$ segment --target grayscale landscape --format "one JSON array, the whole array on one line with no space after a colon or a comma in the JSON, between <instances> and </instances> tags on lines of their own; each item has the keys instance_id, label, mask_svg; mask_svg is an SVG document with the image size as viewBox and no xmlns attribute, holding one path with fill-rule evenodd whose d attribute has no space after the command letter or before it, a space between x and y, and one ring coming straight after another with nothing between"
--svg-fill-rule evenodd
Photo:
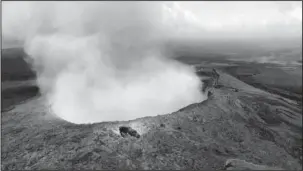
<instances>
[{"instance_id":1,"label":"grayscale landscape","mask_svg":"<svg viewBox=\"0 0 303 171\"><path fill-rule=\"evenodd\" d=\"M132 32L138 21L143 27L147 24L138 19L130 30L121 23L123 15L130 13L127 8L138 10L131 5L122 10L122 14L108 22L109 26L95 27L108 35L110 41L114 42L105 55L94 48L96 40L83 37L81 30L76 37L64 37L71 32L69 25L58 25L59 34L55 31L37 27L36 31L37 39L29 31L25 42L19 41L8 41L2 45L1 54L1 170L164 170L302 170L302 24L298 35L287 35L261 38L210 38L206 39L178 38L161 41L161 51L166 57L153 58L143 57L150 44L145 42L146 37L133 38L149 32L139 27L136 33ZM125 28L127 33L109 30L114 26L109 23L117 20L117 27ZM21 6L5 4L2 8L7 10ZM102 43L97 43L97 49L108 50ZM2 27L11 28L8 24L15 25L7 19ZM3 36L8 35L6 39L12 38L9 30L4 30ZM77 9L88 10L84 7L73 6ZM121 9L111 6L113 11ZM100 14L114 14L108 11ZM21 42L22 46L12 46ZM100 22L106 21L101 16ZM54 37L43 37L48 34ZM141 11L142 15L150 15ZM145 9L141 3L140 9Z\"/></svg>"}]
</instances>

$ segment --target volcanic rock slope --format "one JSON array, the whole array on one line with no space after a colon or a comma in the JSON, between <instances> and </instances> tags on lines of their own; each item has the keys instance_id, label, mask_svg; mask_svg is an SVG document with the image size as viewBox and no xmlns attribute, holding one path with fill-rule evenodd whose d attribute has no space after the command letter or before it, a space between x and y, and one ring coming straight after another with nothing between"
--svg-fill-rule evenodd
<instances>
[{"instance_id":1,"label":"volcanic rock slope","mask_svg":"<svg viewBox=\"0 0 303 171\"><path fill-rule=\"evenodd\" d=\"M44 97L38 97L17 106L13 109L2 113L1 160L1 170L22 169L127 169L223 169L226 160L235 158L258 164L294 170L302 170L302 105L297 103L252 87L227 74L220 72L219 87L208 89L213 93L206 101L188 106L174 113L152 117L146 117L124 122L112 122L77 125L61 120L50 114L49 107L44 105ZM132 127L141 137L121 136L119 130L120 126Z\"/></svg>"}]
</instances>

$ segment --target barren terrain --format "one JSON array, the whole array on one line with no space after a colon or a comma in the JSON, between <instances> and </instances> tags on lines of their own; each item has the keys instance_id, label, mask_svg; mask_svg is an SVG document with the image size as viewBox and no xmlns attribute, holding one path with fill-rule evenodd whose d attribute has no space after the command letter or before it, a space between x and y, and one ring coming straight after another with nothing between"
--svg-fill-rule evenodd
<instances>
[{"instance_id":1,"label":"barren terrain","mask_svg":"<svg viewBox=\"0 0 303 171\"><path fill-rule=\"evenodd\" d=\"M258 164L292 170L302 170L302 67L286 68L276 65L214 60L208 59L187 59L182 61L196 66L197 74L201 76L201 81L208 82L206 90L212 93L207 101L190 105L170 114L160 115L153 117L146 117L124 122L111 122L81 125L77 125L60 120L49 112L49 106L45 105L44 100L35 84L35 75L23 59L24 53L15 49L10 49L2 51L1 118L1 170L24 169L75 169L79 170L88 169L209 169L224 169L224 164L227 159L235 158ZM137 131L140 137L126 136L120 136L119 126L128 126ZM212 87L211 68L215 68L220 75L218 85Z\"/></svg>"}]
</instances>

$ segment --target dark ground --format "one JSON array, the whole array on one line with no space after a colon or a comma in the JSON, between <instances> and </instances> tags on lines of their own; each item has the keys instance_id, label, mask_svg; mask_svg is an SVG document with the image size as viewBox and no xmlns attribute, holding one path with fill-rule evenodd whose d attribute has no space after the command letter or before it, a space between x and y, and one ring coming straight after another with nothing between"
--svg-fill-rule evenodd
<instances>
[{"instance_id":1,"label":"dark ground","mask_svg":"<svg viewBox=\"0 0 303 171\"><path fill-rule=\"evenodd\" d=\"M223 169L226 159L235 158L258 164L278 167L291 170L302 170L302 79L301 75L302 68L285 71L282 67L267 68L273 65L238 63L207 59L195 59L184 61L197 64L197 69L204 69L197 73L207 80L212 96L204 102L190 105L171 114L140 118L132 121L99 123L82 125L77 125L65 122L49 114L48 109L45 105L43 97L39 96L39 91L32 80L35 76L21 57L23 53L12 50L2 52L1 62L2 66L1 131L1 170L24 169L70 169L74 170L93 169L197 169ZM128 136L121 136L119 132L119 126L129 126L140 134L139 138ZM220 77L217 88L211 87L212 81L210 70L216 67ZM14 58L7 57L7 55L18 56ZM219 62L231 65L220 65Z\"/></svg>"}]
</instances>

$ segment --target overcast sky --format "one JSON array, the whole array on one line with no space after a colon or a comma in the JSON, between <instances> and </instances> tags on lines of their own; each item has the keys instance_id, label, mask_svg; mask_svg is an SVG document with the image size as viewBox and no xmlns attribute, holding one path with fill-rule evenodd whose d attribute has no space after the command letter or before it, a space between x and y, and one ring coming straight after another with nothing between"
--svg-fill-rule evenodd
<instances>
[{"instance_id":1,"label":"overcast sky","mask_svg":"<svg viewBox=\"0 0 303 171\"><path fill-rule=\"evenodd\" d=\"M277 35L283 34L302 35L302 1L242 1L217 1L213 2L207 1L194 1L190 2L182 1L177 2L170 2L166 4L164 8L169 12L170 20L175 22L174 24L179 25L180 29L200 32L201 30L214 32L218 33L223 32L227 32L234 33L232 32L247 34L254 32L265 32ZM181 19L188 24L182 23Z\"/></svg>"},{"instance_id":2,"label":"overcast sky","mask_svg":"<svg viewBox=\"0 0 303 171\"><path fill-rule=\"evenodd\" d=\"M218 36L227 35L230 37L243 37L247 36L256 37L277 36L288 37L286 36L298 37L302 36L302 1L217 1L213 2L209 1L194 1L190 2L186 1L167 2L161 1L152 3L161 3L161 7L163 12L163 20L175 34L177 36L201 38L209 37L210 38ZM20 24L29 24L26 20L22 21L31 9L28 2L2 2L2 6L3 10L2 19L3 35L7 37L12 37L17 32L16 27L16 23L20 29ZM14 19L18 22L12 22ZM63 3L58 1L58 4ZM14 27L10 26L13 23Z\"/></svg>"},{"instance_id":3,"label":"overcast sky","mask_svg":"<svg viewBox=\"0 0 303 171\"><path fill-rule=\"evenodd\" d=\"M276 1L254 1L217 1L213 2L207 1L193 1L191 2L181 1L179 2L173 2L170 7L182 11L186 15L189 20L193 20L197 24L210 29L219 29L223 27L236 27L247 26L256 27L265 25L276 24L283 24L288 25L302 22L302 1Z\"/></svg>"}]
</instances>

